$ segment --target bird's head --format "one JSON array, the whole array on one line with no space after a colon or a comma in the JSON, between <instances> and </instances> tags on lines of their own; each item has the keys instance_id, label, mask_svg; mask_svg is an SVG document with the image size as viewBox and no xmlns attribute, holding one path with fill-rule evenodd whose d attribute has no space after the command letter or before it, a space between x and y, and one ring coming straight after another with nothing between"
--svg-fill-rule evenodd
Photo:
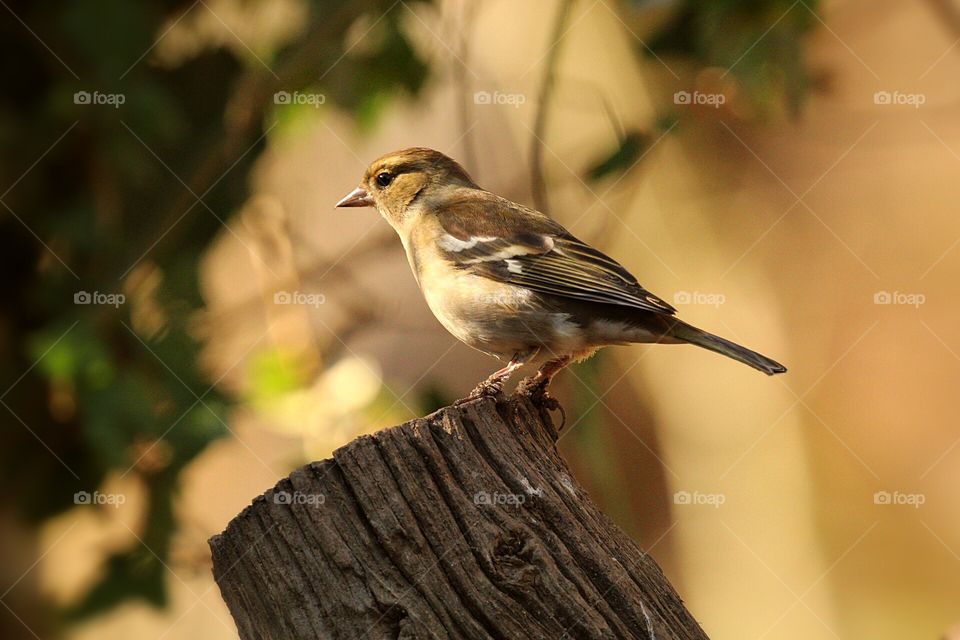
<instances>
[{"instance_id":1,"label":"bird's head","mask_svg":"<svg viewBox=\"0 0 960 640\"><path fill-rule=\"evenodd\" d=\"M463 187L478 188L466 172L456 161L437 151L426 148L410 148L384 155L373 162L366 171L358 187L338 202L336 207L357 207L374 206L389 223L399 230L409 219L420 211L420 207L411 207L415 202L427 200L442 194L448 189Z\"/></svg>"}]
</instances>

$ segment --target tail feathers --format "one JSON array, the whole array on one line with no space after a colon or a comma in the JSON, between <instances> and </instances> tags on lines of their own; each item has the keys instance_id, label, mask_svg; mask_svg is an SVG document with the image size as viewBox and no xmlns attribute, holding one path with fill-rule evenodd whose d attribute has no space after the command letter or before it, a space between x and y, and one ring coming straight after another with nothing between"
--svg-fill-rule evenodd
<instances>
[{"instance_id":1,"label":"tail feathers","mask_svg":"<svg viewBox=\"0 0 960 640\"><path fill-rule=\"evenodd\" d=\"M784 366L769 358L735 343L682 322L678 322L669 333L674 337L685 342L698 346L734 359L769 375L782 373L787 370Z\"/></svg>"}]
</instances>

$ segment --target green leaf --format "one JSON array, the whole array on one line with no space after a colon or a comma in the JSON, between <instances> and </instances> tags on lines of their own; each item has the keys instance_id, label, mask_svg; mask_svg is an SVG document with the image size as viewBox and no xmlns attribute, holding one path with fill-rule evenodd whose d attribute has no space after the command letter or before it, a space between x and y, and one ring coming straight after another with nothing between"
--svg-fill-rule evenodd
<instances>
[{"instance_id":1,"label":"green leaf","mask_svg":"<svg viewBox=\"0 0 960 640\"><path fill-rule=\"evenodd\" d=\"M268 401L301 388L305 382L305 377L301 371L302 367L295 355L289 352L276 349L261 352L252 357L249 367L252 397L257 401Z\"/></svg>"},{"instance_id":2,"label":"green leaf","mask_svg":"<svg viewBox=\"0 0 960 640\"><path fill-rule=\"evenodd\" d=\"M620 142L616 149L590 167L587 171L588 180L596 181L613 174L617 174L627 171L633 167L651 143L651 137L645 133L635 130L627 133Z\"/></svg>"}]
</instances>

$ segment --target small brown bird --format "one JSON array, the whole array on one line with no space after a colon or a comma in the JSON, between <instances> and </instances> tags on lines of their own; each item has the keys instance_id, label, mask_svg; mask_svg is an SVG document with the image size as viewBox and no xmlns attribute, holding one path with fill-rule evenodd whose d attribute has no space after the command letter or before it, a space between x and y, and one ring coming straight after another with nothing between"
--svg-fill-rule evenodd
<instances>
[{"instance_id":1,"label":"small brown bird","mask_svg":"<svg viewBox=\"0 0 960 640\"><path fill-rule=\"evenodd\" d=\"M727 356L770 375L787 371L782 365L758 353L680 321L673 306L642 288L634 277L617 262L578 239L550 217L481 189L458 163L439 152L426 148L412 148L385 155L371 163L358 187L337 203L338 208L374 206L398 233L416 279L432 312L447 330L468 346L509 362L476 387L469 397L497 395L512 372L528 362L541 365L537 374L523 381L517 391L543 398L553 377L568 364L588 358L602 346L632 343L690 343Z\"/></svg>"}]
</instances>

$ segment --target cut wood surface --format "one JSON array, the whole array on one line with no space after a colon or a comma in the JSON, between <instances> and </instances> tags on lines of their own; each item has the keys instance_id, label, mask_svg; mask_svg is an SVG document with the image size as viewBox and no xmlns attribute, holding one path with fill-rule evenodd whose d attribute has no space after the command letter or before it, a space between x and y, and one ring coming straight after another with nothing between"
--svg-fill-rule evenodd
<instances>
[{"instance_id":1,"label":"cut wood surface","mask_svg":"<svg viewBox=\"0 0 960 640\"><path fill-rule=\"evenodd\" d=\"M490 638L525 639L596 638L699 639L707 638L654 561L601 513L570 474L555 446L556 433L547 413L524 397L499 402L485 398L442 409L432 415L357 439L334 452L333 458L301 467L257 499L211 540L214 576L243 639L371 638Z\"/></svg>"}]
</instances>

